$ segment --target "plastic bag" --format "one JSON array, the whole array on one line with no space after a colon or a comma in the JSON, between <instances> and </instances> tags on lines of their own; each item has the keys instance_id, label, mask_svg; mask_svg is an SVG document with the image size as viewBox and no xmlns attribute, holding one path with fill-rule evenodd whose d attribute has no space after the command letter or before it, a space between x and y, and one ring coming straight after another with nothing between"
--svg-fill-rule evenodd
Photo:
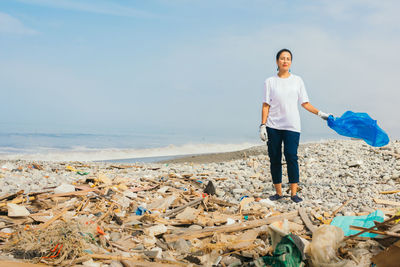
<instances>
[{"instance_id":1,"label":"plastic bag","mask_svg":"<svg viewBox=\"0 0 400 267\"><path fill-rule=\"evenodd\" d=\"M368 144L375 147L380 147L389 144L389 138L387 134L377 125L377 121L372 119L367 113L357 113L350 111L346 111L341 117L337 117L329 116L327 120L328 126L339 134L344 136L362 139Z\"/></svg>"},{"instance_id":2,"label":"plastic bag","mask_svg":"<svg viewBox=\"0 0 400 267\"><path fill-rule=\"evenodd\" d=\"M346 264L346 262L341 262L336 255L337 250L344 237L344 233L342 229L336 226L328 225L322 225L315 230L312 237L312 241L308 247L308 251L305 253L310 254L312 262L315 266L326 266L324 265L329 264L336 263L332 266L342 266Z\"/></svg>"},{"instance_id":3,"label":"plastic bag","mask_svg":"<svg viewBox=\"0 0 400 267\"><path fill-rule=\"evenodd\" d=\"M290 235L283 236L280 241L275 248L272 256L267 255L262 257L265 264L269 266L280 267L301 267L305 266L303 260L305 260L305 256L303 252L304 248L304 244L303 244L301 239L293 234L288 234ZM260 266L266 266L264 265L257 265Z\"/></svg>"}]
</instances>

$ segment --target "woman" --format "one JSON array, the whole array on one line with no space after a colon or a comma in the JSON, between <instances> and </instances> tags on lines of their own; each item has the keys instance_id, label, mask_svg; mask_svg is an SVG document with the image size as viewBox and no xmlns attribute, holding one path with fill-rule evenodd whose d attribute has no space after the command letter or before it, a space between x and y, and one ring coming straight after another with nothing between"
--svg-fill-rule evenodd
<instances>
[{"instance_id":1,"label":"woman","mask_svg":"<svg viewBox=\"0 0 400 267\"><path fill-rule=\"evenodd\" d=\"M303 201L297 194L297 190L299 179L299 172L297 152L298 148L301 129L298 105L299 104L308 111L317 115L327 121L329 114L320 111L310 104L306 90L303 81L300 77L290 73L290 69L293 57L291 52L287 49L281 49L276 56L276 61L278 68L278 74L265 80L265 90L262 108L262 119L260 127L260 137L263 141L267 141L271 172L273 183L276 191L275 195L268 197L274 201L283 198L282 191L282 166L281 162L282 156L282 141L284 145L284 154L287 164L287 169L291 193L291 200L296 203Z\"/></svg>"}]
</instances>

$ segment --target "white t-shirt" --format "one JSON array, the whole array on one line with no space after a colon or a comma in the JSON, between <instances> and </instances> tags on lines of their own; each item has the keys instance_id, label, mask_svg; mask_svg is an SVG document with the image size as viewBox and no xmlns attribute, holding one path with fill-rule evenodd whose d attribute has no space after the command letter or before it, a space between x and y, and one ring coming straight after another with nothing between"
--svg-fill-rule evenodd
<instances>
[{"instance_id":1,"label":"white t-shirt","mask_svg":"<svg viewBox=\"0 0 400 267\"><path fill-rule=\"evenodd\" d=\"M266 125L271 128L282 130L288 130L297 132L301 132L301 126L298 105L309 101L303 80L298 76L292 74L287 78L281 78L277 75L266 79L263 103L264 102L270 105L269 113Z\"/></svg>"}]
</instances>

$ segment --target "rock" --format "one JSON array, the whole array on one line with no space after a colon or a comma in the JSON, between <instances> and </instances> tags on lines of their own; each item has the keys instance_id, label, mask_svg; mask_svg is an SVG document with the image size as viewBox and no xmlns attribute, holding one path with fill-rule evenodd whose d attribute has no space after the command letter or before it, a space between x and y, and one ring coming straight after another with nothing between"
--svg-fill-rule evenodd
<instances>
[{"instance_id":1,"label":"rock","mask_svg":"<svg viewBox=\"0 0 400 267\"><path fill-rule=\"evenodd\" d=\"M94 263L93 259L91 259L82 263L83 266L92 267L101 267L101 263L95 262Z\"/></svg>"},{"instance_id":2,"label":"rock","mask_svg":"<svg viewBox=\"0 0 400 267\"><path fill-rule=\"evenodd\" d=\"M113 260L110 264L109 267L124 267L122 263L118 261Z\"/></svg>"},{"instance_id":3,"label":"rock","mask_svg":"<svg viewBox=\"0 0 400 267\"><path fill-rule=\"evenodd\" d=\"M57 194L73 192L75 191L75 187L73 185L69 184L62 183L62 184L54 189L54 193Z\"/></svg>"},{"instance_id":4,"label":"rock","mask_svg":"<svg viewBox=\"0 0 400 267\"><path fill-rule=\"evenodd\" d=\"M144 254L148 257L152 259L161 259L162 255L162 249L157 247L155 248L154 248L148 251L144 251Z\"/></svg>"},{"instance_id":5,"label":"rock","mask_svg":"<svg viewBox=\"0 0 400 267\"><path fill-rule=\"evenodd\" d=\"M235 194L242 194L248 191L247 190L246 188L236 188L231 191Z\"/></svg>"},{"instance_id":6,"label":"rock","mask_svg":"<svg viewBox=\"0 0 400 267\"><path fill-rule=\"evenodd\" d=\"M355 213L351 211L346 211L342 213L344 214L342 215L347 216L355 216Z\"/></svg>"},{"instance_id":7,"label":"rock","mask_svg":"<svg viewBox=\"0 0 400 267\"><path fill-rule=\"evenodd\" d=\"M143 244L139 244L139 245L133 248L133 250L144 250L144 248Z\"/></svg>"},{"instance_id":8,"label":"rock","mask_svg":"<svg viewBox=\"0 0 400 267\"><path fill-rule=\"evenodd\" d=\"M16 205L18 204L9 203L7 204L8 212L8 216L11 217L25 217L30 215L30 213L24 206Z\"/></svg>"},{"instance_id":9,"label":"rock","mask_svg":"<svg viewBox=\"0 0 400 267\"><path fill-rule=\"evenodd\" d=\"M109 185L112 184L112 180L105 175L104 173L100 173L98 176L97 180L102 183Z\"/></svg>"},{"instance_id":10,"label":"rock","mask_svg":"<svg viewBox=\"0 0 400 267\"><path fill-rule=\"evenodd\" d=\"M364 206L360 208L361 213L362 212L366 212L371 213L375 211L374 209L369 207Z\"/></svg>"},{"instance_id":11,"label":"rock","mask_svg":"<svg viewBox=\"0 0 400 267\"><path fill-rule=\"evenodd\" d=\"M119 240L121 238L121 234L118 232L111 232L110 237L111 241L115 242Z\"/></svg>"},{"instance_id":12,"label":"rock","mask_svg":"<svg viewBox=\"0 0 400 267\"><path fill-rule=\"evenodd\" d=\"M173 249L181 254L186 254L190 252L190 248L188 244L185 239L180 238L172 244L172 247Z\"/></svg>"},{"instance_id":13,"label":"rock","mask_svg":"<svg viewBox=\"0 0 400 267\"><path fill-rule=\"evenodd\" d=\"M144 229L144 233L149 236L153 237L157 235L163 234L163 233L167 232L167 229L165 225L161 224L160 224L158 225L157 225Z\"/></svg>"},{"instance_id":14,"label":"rock","mask_svg":"<svg viewBox=\"0 0 400 267\"><path fill-rule=\"evenodd\" d=\"M166 198L161 198L154 201L149 205L148 204L148 209L151 209L149 210L155 209L163 211L163 210L167 210L171 204L175 201L176 197L173 195Z\"/></svg>"},{"instance_id":15,"label":"rock","mask_svg":"<svg viewBox=\"0 0 400 267\"><path fill-rule=\"evenodd\" d=\"M341 187L340 190L342 193L347 193L347 191L348 191L346 187Z\"/></svg>"},{"instance_id":16,"label":"rock","mask_svg":"<svg viewBox=\"0 0 400 267\"><path fill-rule=\"evenodd\" d=\"M196 209L190 207L186 207L185 210L177 215L176 218L177 219L185 221L194 221L199 213L200 211Z\"/></svg>"},{"instance_id":17,"label":"rock","mask_svg":"<svg viewBox=\"0 0 400 267\"><path fill-rule=\"evenodd\" d=\"M146 247L151 247L155 245L156 243L156 238L154 237L145 237L143 240L143 245Z\"/></svg>"},{"instance_id":18,"label":"rock","mask_svg":"<svg viewBox=\"0 0 400 267\"><path fill-rule=\"evenodd\" d=\"M187 229L195 230L199 230L203 229L203 227L199 225L194 224L188 227L190 228Z\"/></svg>"},{"instance_id":19,"label":"rock","mask_svg":"<svg viewBox=\"0 0 400 267\"><path fill-rule=\"evenodd\" d=\"M159 193L165 194L168 190L170 187L168 186L164 186L157 190L158 194Z\"/></svg>"},{"instance_id":20,"label":"rock","mask_svg":"<svg viewBox=\"0 0 400 267\"><path fill-rule=\"evenodd\" d=\"M239 259L235 257L229 256L225 256L224 258L223 256L221 263L222 263L226 266L240 266L241 264L241 263L240 259Z\"/></svg>"}]
</instances>

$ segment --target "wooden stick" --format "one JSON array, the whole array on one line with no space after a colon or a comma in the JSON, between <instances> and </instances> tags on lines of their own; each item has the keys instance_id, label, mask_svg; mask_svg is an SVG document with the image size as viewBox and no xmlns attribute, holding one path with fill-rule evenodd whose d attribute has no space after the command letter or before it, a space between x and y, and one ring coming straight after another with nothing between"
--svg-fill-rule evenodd
<instances>
[{"instance_id":1,"label":"wooden stick","mask_svg":"<svg viewBox=\"0 0 400 267\"><path fill-rule=\"evenodd\" d=\"M400 190L393 190L391 191L386 191L378 192L381 194L389 194L400 193Z\"/></svg>"},{"instance_id":2,"label":"wooden stick","mask_svg":"<svg viewBox=\"0 0 400 267\"><path fill-rule=\"evenodd\" d=\"M230 207L235 206L237 205L223 200L220 200L220 199L213 197L209 197L208 201L209 201L216 204L223 206L227 206Z\"/></svg>"},{"instance_id":3,"label":"wooden stick","mask_svg":"<svg viewBox=\"0 0 400 267\"><path fill-rule=\"evenodd\" d=\"M163 214L162 217L168 217L172 215L174 215L179 212L183 210L187 207L193 206L202 202L203 198L198 198L182 206L170 211Z\"/></svg>"},{"instance_id":4,"label":"wooden stick","mask_svg":"<svg viewBox=\"0 0 400 267\"><path fill-rule=\"evenodd\" d=\"M387 231L382 231L370 229L358 226L354 226L352 224L349 228L352 230L366 230L366 232L378 234L383 235L391 236L396 237L400 237L400 234L398 233Z\"/></svg>"},{"instance_id":5,"label":"wooden stick","mask_svg":"<svg viewBox=\"0 0 400 267\"><path fill-rule=\"evenodd\" d=\"M348 240L348 239L356 237L368 231L368 230L372 230L377 227L380 226L382 226L388 223L389 222L394 221L400 218L400 215L396 215L398 216L395 216L381 223L376 223L376 225L361 231L359 233L352 235L348 236L343 240Z\"/></svg>"},{"instance_id":6,"label":"wooden stick","mask_svg":"<svg viewBox=\"0 0 400 267\"><path fill-rule=\"evenodd\" d=\"M298 211L301 218L308 229L313 233L317 228L310 220L304 208L299 208L299 210Z\"/></svg>"},{"instance_id":7,"label":"wooden stick","mask_svg":"<svg viewBox=\"0 0 400 267\"><path fill-rule=\"evenodd\" d=\"M115 205L116 204L112 203L108 210L106 211L108 212L106 212L95 221L96 225L97 224L105 218L113 209Z\"/></svg>"},{"instance_id":8,"label":"wooden stick","mask_svg":"<svg viewBox=\"0 0 400 267\"><path fill-rule=\"evenodd\" d=\"M242 248L235 250L234 251L223 254L221 255L223 256L227 256L234 253L242 251L249 250L253 249L259 246L258 244L252 244L252 245Z\"/></svg>"},{"instance_id":9,"label":"wooden stick","mask_svg":"<svg viewBox=\"0 0 400 267\"><path fill-rule=\"evenodd\" d=\"M68 206L66 207L58 214L52 218L48 221L41 225L37 228L34 230L42 230L46 228L55 221L65 214L69 209L73 208L73 206Z\"/></svg>"},{"instance_id":10,"label":"wooden stick","mask_svg":"<svg viewBox=\"0 0 400 267\"><path fill-rule=\"evenodd\" d=\"M351 198L350 198L343 203L340 207L333 212L331 216L334 217L335 217L335 215L345 207L353 198L352 196Z\"/></svg>"}]
</instances>

